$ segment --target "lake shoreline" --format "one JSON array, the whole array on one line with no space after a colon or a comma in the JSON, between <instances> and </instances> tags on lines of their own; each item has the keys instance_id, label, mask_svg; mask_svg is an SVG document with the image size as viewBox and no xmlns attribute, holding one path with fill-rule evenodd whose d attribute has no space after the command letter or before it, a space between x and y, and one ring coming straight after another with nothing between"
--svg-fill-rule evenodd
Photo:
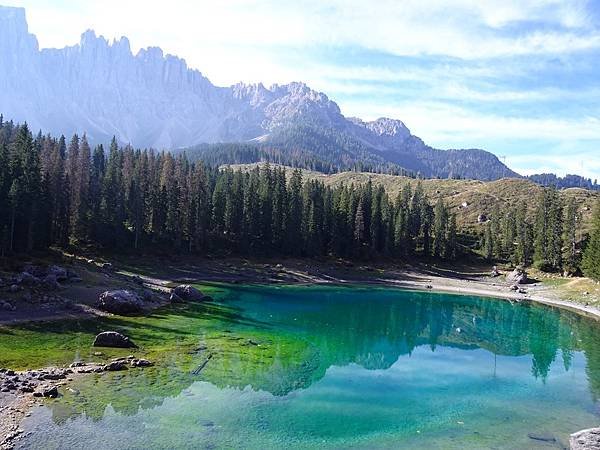
<instances>
[{"instance_id":1,"label":"lake shoreline","mask_svg":"<svg viewBox=\"0 0 600 450\"><path fill-rule=\"evenodd\" d=\"M446 268L427 264L395 266L390 265L372 266L368 265L356 267L351 263L344 262L284 261L280 263L256 263L245 260L226 260L217 262L208 260L192 266L182 263L155 270L136 270L125 263L122 269L117 268L114 273L106 274L104 282L107 286L114 284L118 287L127 287L128 278L139 277L142 281L141 286L165 293L174 285L185 283L271 284L284 285L343 285L384 286L416 291L490 297L516 303L530 302L571 311L600 321L600 309L593 306L562 300L557 290L537 282L523 285L524 293L514 292L504 277L505 273L495 278L485 274L483 266L473 267ZM40 401L26 394L0 393L0 450L11 449L22 432L19 427L22 421ZM8 321L0 311L0 326L11 326L33 321L51 321L67 319L103 317L107 315L95 309L89 301L78 302L79 298L74 298L77 309L46 308L44 313L33 317L25 311L21 315L13 314ZM69 388L67 380L62 388ZM98 286L93 286L91 290L98 291Z\"/></svg>"},{"instance_id":2,"label":"lake shoreline","mask_svg":"<svg viewBox=\"0 0 600 450\"><path fill-rule=\"evenodd\" d=\"M165 265L159 260L151 260L146 266L139 268L126 259L123 264L116 263L114 271L102 271L98 268L82 269L81 263L74 265L75 270L87 270L94 275L102 274L102 281L76 286L66 286L60 294L73 302L68 309L62 304L46 304L41 310L37 304L12 312L0 311L0 326L9 326L32 322L101 317L108 315L95 307L96 299L102 291L112 289L150 289L162 295L162 301L147 305L146 312L168 304L168 295L170 288L178 284L193 283L269 284L290 285L332 284L349 285L353 284L382 285L404 289L492 297L513 302L532 302L568 310L600 321L600 307L583 302L579 303L562 298L561 292L553 286L548 286L537 280L519 286L524 292L511 290L511 284L504 279L509 270L501 271L500 276L492 277L487 273L488 266L476 265L440 266L426 263L397 265L393 264L366 265L358 266L346 261L284 260L280 262L243 259L182 259Z\"/></svg>"}]
</instances>

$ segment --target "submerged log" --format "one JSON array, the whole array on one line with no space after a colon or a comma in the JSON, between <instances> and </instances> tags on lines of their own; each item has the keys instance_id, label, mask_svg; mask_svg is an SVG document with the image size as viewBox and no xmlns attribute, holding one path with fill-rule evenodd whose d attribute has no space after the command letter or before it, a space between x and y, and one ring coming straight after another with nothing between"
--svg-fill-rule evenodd
<instances>
[{"instance_id":1,"label":"submerged log","mask_svg":"<svg viewBox=\"0 0 600 450\"><path fill-rule=\"evenodd\" d=\"M213 356L213 354L212 353L208 355L205 361L196 368L192 373L195 375L199 375L206 366Z\"/></svg>"}]
</instances>

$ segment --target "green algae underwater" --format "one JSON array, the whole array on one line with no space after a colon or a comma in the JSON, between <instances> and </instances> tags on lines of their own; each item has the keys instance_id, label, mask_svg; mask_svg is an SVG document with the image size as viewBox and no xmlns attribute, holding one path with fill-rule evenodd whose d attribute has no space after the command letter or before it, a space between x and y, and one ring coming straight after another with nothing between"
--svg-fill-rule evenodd
<instances>
[{"instance_id":1,"label":"green algae underwater","mask_svg":"<svg viewBox=\"0 0 600 450\"><path fill-rule=\"evenodd\" d=\"M132 350L102 349L102 356L90 345L96 333L110 329L126 333L139 346L134 355L155 361L155 367L85 377L74 381L61 397L35 409L23 424L26 435L19 443L20 448L52 449L99 448L105 449L246 448L554 448L566 445L570 433L600 423L600 324L578 315L539 305L511 303L489 298L409 291L377 286L274 286L210 284L197 286L216 300L211 303L176 305L158 310L145 317L121 317L25 324L0 330L0 366L23 369L68 364L76 360L93 361L126 355Z\"/></svg>"}]
</instances>

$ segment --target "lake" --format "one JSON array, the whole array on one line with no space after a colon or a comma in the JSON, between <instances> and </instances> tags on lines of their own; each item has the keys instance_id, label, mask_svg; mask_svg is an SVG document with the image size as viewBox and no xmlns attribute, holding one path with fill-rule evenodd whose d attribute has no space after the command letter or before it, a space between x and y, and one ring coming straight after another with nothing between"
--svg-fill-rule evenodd
<instances>
[{"instance_id":1,"label":"lake","mask_svg":"<svg viewBox=\"0 0 600 450\"><path fill-rule=\"evenodd\" d=\"M101 357L90 345L96 332L113 329L126 333L141 347L134 354L155 360L155 367L89 376L75 381L63 396L34 409L23 425L28 435L18 443L19 448L54 449L290 448L433 448L557 448L568 443L568 434L600 423L600 328L595 321L553 308L494 299L366 286L251 286L218 284L200 287L215 299L214 303L176 306L156 311L148 317L123 317L26 325L0 329L0 366L23 368L123 356L131 351L101 349Z\"/></svg>"}]
</instances>

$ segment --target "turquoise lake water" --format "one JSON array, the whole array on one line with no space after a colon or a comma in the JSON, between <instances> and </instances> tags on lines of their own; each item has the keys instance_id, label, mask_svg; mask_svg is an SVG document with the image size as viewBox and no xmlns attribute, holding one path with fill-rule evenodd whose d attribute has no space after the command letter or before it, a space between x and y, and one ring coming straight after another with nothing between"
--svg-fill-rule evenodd
<instances>
[{"instance_id":1,"label":"turquoise lake water","mask_svg":"<svg viewBox=\"0 0 600 450\"><path fill-rule=\"evenodd\" d=\"M75 384L75 391L35 409L24 425L28 434L19 444L20 448L51 449L102 449L247 448L251 449L446 448L559 448L568 444L568 434L600 423L600 324L558 309L477 297L413 292L386 288L217 286L214 306L195 305L137 320L128 333L146 345L148 353L160 356L152 369L89 377ZM65 359L90 352L80 338L64 346ZM63 323L62 331L91 333L84 322ZM141 334L145 323L155 332L156 341ZM50 347L61 341L55 332L49 339ZM537 440L531 436L556 439L552 442Z\"/></svg>"}]
</instances>

